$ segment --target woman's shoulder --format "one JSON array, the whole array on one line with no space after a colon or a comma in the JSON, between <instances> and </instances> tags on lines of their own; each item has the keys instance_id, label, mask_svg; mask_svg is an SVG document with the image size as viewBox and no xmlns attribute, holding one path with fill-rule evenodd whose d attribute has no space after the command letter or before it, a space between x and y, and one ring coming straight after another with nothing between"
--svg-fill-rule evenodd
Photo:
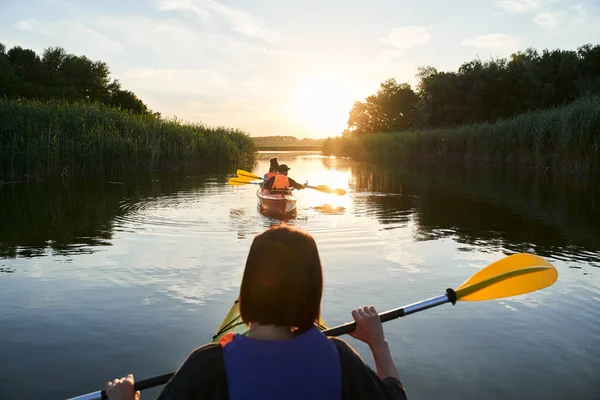
<instances>
[{"instance_id":1,"label":"woman's shoulder","mask_svg":"<svg viewBox=\"0 0 600 400\"><path fill-rule=\"evenodd\" d=\"M211 343L205 344L193 350L189 355L186 361L195 362L213 362L218 359L222 358L222 347L219 343Z\"/></svg>"},{"instance_id":2,"label":"woman's shoulder","mask_svg":"<svg viewBox=\"0 0 600 400\"><path fill-rule=\"evenodd\" d=\"M407 400L406 393L401 383L398 379L391 377L380 379L374 370L366 364L355 349L342 339L335 337L329 337L339 352L342 375L344 399L366 398L377 399L388 399Z\"/></svg>"},{"instance_id":3,"label":"woman's shoulder","mask_svg":"<svg viewBox=\"0 0 600 400\"><path fill-rule=\"evenodd\" d=\"M227 388L224 365L222 346L218 343L210 343L199 347L192 351L164 388L159 398L160 400L210 398L226 398Z\"/></svg>"},{"instance_id":4,"label":"woman's shoulder","mask_svg":"<svg viewBox=\"0 0 600 400\"><path fill-rule=\"evenodd\" d=\"M356 351L356 350L349 345L346 341L337 337L328 337L329 340L333 343L340 353L341 358L342 357L353 357L351 358L358 357L360 360L360 356Z\"/></svg>"}]
</instances>

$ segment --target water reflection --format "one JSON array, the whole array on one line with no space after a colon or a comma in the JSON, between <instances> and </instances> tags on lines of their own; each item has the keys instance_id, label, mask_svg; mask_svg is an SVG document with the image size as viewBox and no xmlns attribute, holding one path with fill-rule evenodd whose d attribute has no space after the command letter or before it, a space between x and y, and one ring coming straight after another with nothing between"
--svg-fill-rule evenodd
<instances>
[{"instance_id":1,"label":"water reflection","mask_svg":"<svg viewBox=\"0 0 600 400\"><path fill-rule=\"evenodd\" d=\"M110 245L115 231L145 232L160 228L165 235L191 234L211 228L216 221L214 216L225 200L235 205L229 210L228 225L238 232L238 239L243 240L261 229L284 222L290 224L302 223L313 215L374 217L386 231L415 225L412 240L424 241L450 238L465 245L460 250L503 251L519 252L532 250L541 255L552 255L570 262L582 261L600 264L600 188L589 179L530 173L526 171L489 170L407 169L386 170L348 160L289 152L276 154L281 162L288 162L297 178L348 190L348 195L339 197L308 189L301 191L297 214L282 220L280 216L236 206L240 202L256 205L255 191L232 188L224 184L228 176L226 172L210 176L175 174L130 177L116 181L108 179L71 182L46 182L0 186L0 257L7 258L44 256L49 251L56 256L93 252L98 247ZM257 159L258 173L266 166L273 153L261 153ZM324 168L314 169L315 156Z\"/></svg>"},{"instance_id":2,"label":"water reflection","mask_svg":"<svg viewBox=\"0 0 600 400\"><path fill-rule=\"evenodd\" d=\"M88 254L95 251L96 247L110 245L116 222L129 220L143 224L173 224L172 213L163 220L159 218L153 220L141 218L145 210L153 209L159 202L161 207L177 206L188 203L189 195L211 192L217 184L220 188L228 175L224 174L208 177L173 174L165 174L149 176L137 176L122 178L118 181L107 179L93 179L67 182L55 181L0 186L0 258L26 258L43 256L49 251L55 255ZM178 224L190 224L190 220L180 220ZM179 196L169 197L179 192Z\"/></svg>"},{"instance_id":3,"label":"water reflection","mask_svg":"<svg viewBox=\"0 0 600 400\"><path fill-rule=\"evenodd\" d=\"M550 255L566 261L593 262L600 266L600 209L596 206L600 201L600 188L589 178L576 178L557 175L552 176L521 170L510 171L484 170L411 169L381 170L363 164L352 166L352 188L357 194L357 211L374 216L383 224L394 224L405 227L414 213L416 220L415 240L434 240L448 237L467 246L461 249L468 251L471 246L477 246L479 251L497 251L501 249L513 252L534 251L541 255Z\"/></svg>"},{"instance_id":4,"label":"water reflection","mask_svg":"<svg viewBox=\"0 0 600 400\"><path fill-rule=\"evenodd\" d=\"M477 270L511 252L532 249L541 255L548 254L559 270L559 281L548 289L509 299L432 310L385 326L403 377L413 398L434 398L442 393L449 398L471 398L485 390L489 398L576 398L593 398L599 359L597 350L600 288L593 266L599 257L598 188L586 181L508 171L382 170L369 165L312 154L287 152L276 156L292 167L292 178L346 189L348 194L339 198L312 190L299 190L297 217L284 221L258 212L255 186L229 186L227 172L206 176L177 173L67 183L46 183L0 187L0 303L11 305L0 310L0 353L12 363L0 363L0 373L8 384L0 386L0 398L62 398L89 391L125 370L144 379L176 368L191 350L210 338L239 288L245 260L254 235L274 224L285 223L302 227L315 236L323 262L325 279L324 312L330 325L347 322L351 307L372 303L387 309L439 294L447 287L456 287ZM263 175L271 154L260 154L255 168L243 168ZM568 386L548 387L549 377Z\"/></svg>"}]
</instances>

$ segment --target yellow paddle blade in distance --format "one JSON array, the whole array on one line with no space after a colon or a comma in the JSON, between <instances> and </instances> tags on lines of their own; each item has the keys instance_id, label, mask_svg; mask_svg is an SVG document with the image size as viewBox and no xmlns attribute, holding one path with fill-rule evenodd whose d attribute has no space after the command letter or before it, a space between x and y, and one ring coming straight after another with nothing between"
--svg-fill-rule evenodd
<instances>
[{"instance_id":1,"label":"yellow paddle blade in distance","mask_svg":"<svg viewBox=\"0 0 600 400\"><path fill-rule=\"evenodd\" d=\"M326 185L319 185L315 187L308 186L314 189L325 193L339 195L337 196L342 196L346 194L345 190L339 188L333 189Z\"/></svg>"},{"instance_id":2,"label":"yellow paddle blade in distance","mask_svg":"<svg viewBox=\"0 0 600 400\"><path fill-rule=\"evenodd\" d=\"M527 253L519 253L504 258L485 267L470 278L454 291L459 301L480 301L500 298L524 294L550 286L557 280L558 272L554 266L541 257Z\"/></svg>"},{"instance_id":3,"label":"yellow paddle blade in distance","mask_svg":"<svg viewBox=\"0 0 600 400\"><path fill-rule=\"evenodd\" d=\"M255 178L243 176L237 176L232 179L236 179L240 181L250 182L258 180Z\"/></svg>"},{"instance_id":4,"label":"yellow paddle blade in distance","mask_svg":"<svg viewBox=\"0 0 600 400\"><path fill-rule=\"evenodd\" d=\"M315 187L314 188L314 189L325 193L331 193L332 191L330 187L326 185L319 185Z\"/></svg>"},{"instance_id":5,"label":"yellow paddle blade in distance","mask_svg":"<svg viewBox=\"0 0 600 400\"><path fill-rule=\"evenodd\" d=\"M228 184L233 185L244 185L252 183L251 181L233 177L235 178L231 178L228 180Z\"/></svg>"},{"instance_id":6,"label":"yellow paddle blade in distance","mask_svg":"<svg viewBox=\"0 0 600 400\"><path fill-rule=\"evenodd\" d=\"M238 169L236 172L238 176L238 177L242 178L259 179L263 179L263 178L244 170Z\"/></svg>"}]
</instances>

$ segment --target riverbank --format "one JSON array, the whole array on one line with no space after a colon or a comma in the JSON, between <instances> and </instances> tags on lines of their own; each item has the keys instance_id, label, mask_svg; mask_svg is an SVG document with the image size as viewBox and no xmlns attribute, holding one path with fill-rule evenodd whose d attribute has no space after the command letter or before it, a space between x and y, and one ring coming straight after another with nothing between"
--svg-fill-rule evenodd
<instances>
[{"instance_id":1,"label":"riverbank","mask_svg":"<svg viewBox=\"0 0 600 400\"><path fill-rule=\"evenodd\" d=\"M323 144L323 153L327 155L346 156L361 161L372 161L383 164L462 164L466 165L493 164L534 167L544 169L562 170L574 173L600 172L600 97L586 97L573 102L565 106L528 113L490 123L483 123L423 131L408 131L393 133L367 134L345 137L327 138Z\"/></svg>"},{"instance_id":2,"label":"riverbank","mask_svg":"<svg viewBox=\"0 0 600 400\"><path fill-rule=\"evenodd\" d=\"M84 175L94 173L120 173L132 171L146 171L176 168L210 168L253 163L256 153L256 146L248 134L238 130L221 127L214 128L201 125L186 124L174 119L165 119L118 110L100 104L6 100L0 100L0 181L23 179L40 179L57 176Z\"/></svg>"}]
</instances>

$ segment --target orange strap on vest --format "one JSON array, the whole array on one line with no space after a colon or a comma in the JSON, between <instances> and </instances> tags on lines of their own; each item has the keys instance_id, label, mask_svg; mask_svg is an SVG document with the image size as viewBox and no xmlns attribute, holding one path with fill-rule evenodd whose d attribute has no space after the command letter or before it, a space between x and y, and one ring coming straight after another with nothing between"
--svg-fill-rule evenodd
<instances>
[{"instance_id":1,"label":"orange strap on vest","mask_svg":"<svg viewBox=\"0 0 600 400\"><path fill-rule=\"evenodd\" d=\"M235 334L234 332L230 332L222 336L218 343L223 349L225 346L233 341L233 338Z\"/></svg>"},{"instance_id":2,"label":"orange strap on vest","mask_svg":"<svg viewBox=\"0 0 600 400\"><path fill-rule=\"evenodd\" d=\"M280 174L276 175L272 186L272 190L288 190L289 188L290 182L289 184L289 179L286 175Z\"/></svg>"},{"instance_id":3,"label":"orange strap on vest","mask_svg":"<svg viewBox=\"0 0 600 400\"><path fill-rule=\"evenodd\" d=\"M267 179L269 179L274 176L278 175L278 173L276 172L268 172L267 175Z\"/></svg>"}]
</instances>

